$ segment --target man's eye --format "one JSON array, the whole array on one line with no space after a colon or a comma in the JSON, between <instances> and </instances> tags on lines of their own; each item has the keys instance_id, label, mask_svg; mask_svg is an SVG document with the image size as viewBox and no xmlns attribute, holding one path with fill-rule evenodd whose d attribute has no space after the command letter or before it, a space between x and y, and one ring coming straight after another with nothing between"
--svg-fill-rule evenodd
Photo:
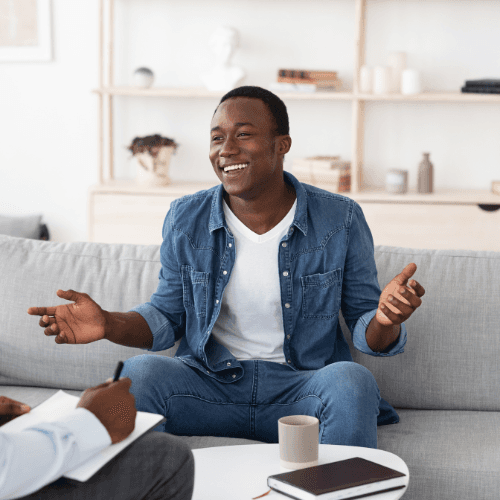
<instances>
[{"instance_id":1,"label":"man's eye","mask_svg":"<svg viewBox=\"0 0 500 500\"><path fill-rule=\"evenodd\" d=\"M241 135L249 136L251 134L243 132L238 135L242 136Z\"/></svg>"},{"instance_id":2,"label":"man's eye","mask_svg":"<svg viewBox=\"0 0 500 500\"><path fill-rule=\"evenodd\" d=\"M220 136L214 136L213 138L212 136L212 141L215 141L220 139Z\"/></svg>"}]
</instances>

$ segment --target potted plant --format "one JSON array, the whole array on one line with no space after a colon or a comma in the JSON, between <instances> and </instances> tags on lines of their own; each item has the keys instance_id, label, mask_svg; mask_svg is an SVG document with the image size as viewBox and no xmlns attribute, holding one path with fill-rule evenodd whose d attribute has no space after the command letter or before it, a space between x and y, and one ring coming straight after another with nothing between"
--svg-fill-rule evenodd
<instances>
[{"instance_id":1,"label":"potted plant","mask_svg":"<svg viewBox=\"0 0 500 500\"><path fill-rule=\"evenodd\" d=\"M134 138L128 149L137 161L138 166L137 175L137 182L142 185L155 186L162 186L170 184L170 180L168 173L171 155L176 151L178 144L172 139L156 134L154 135Z\"/></svg>"}]
</instances>

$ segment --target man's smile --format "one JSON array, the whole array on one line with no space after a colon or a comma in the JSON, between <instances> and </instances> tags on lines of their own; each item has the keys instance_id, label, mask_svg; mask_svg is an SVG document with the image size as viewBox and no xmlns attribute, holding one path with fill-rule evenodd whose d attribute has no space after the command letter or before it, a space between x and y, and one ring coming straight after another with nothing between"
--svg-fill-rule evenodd
<instances>
[{"instance_id":1,"label":"man's smile","mask_svg":"<svg viewBox=\"0 0 500 500\"><path fill-rule=\"evenodd\" d=\"M239 164L235 164L225 165L220 167L223 171L224 173L228 173L235 172L235 173L248 167L249 163L237 163Z\"/></svg>"}]
</instances>

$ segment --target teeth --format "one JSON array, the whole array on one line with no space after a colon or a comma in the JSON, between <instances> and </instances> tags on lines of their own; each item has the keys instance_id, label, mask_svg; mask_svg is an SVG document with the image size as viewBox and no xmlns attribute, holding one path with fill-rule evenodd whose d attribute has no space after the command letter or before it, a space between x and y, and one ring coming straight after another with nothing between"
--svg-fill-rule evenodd
<instances>
[{"instance_id":1,"label":"teeth","mask_svg":"<svg viewBox=\"0 0 500 500\"><path fill-rule=\"evenodd\" d=\"M237 169L241 169L245 168L248 164L238 164L240 165L235 165L227 167L224 168L225 173L226 172Z\"/></svg>"}]
</instances>

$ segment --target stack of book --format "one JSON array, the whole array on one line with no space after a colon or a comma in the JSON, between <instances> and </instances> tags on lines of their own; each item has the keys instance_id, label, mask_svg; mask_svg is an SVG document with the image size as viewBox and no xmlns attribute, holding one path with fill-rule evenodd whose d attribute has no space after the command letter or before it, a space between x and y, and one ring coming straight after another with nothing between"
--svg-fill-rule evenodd
<instances>
[{"instance_id":1,"label":"stack of book","mask_svg":"<svg viewBox=\"0 0 500 500\"><path fill-rule=\"evenodd\" d=\"M500 80L496 79L483 79L481 80L467 80L461 90L463 93L500 94Z\"/></svg>"},{"instance_id":2,"label":"stack of book","mask_svg":"<svg viewBox=\"0 0 500 500\"><path fill-rule=\"evenodd\" d=\"M327 189L332 192L350 192L351 184L351 163L336 156L317 156L306 158L295 158L292 165L292 173L299 181Z\"/></svg>"},{"instance_id":3,"label":"stack of book","mask_svg":"<svg viewBox=\"0 0 500 500\"><path fill-rule=\"evenodd\" d=\"M342 89L342 81L337 77L337 72L329 71L320 71L285 69L280 69L278 72L277 81L271 84L271 90L280 91L301 91L305 92L328 91L337 91Z\"/></svg>"}]
</instances>

